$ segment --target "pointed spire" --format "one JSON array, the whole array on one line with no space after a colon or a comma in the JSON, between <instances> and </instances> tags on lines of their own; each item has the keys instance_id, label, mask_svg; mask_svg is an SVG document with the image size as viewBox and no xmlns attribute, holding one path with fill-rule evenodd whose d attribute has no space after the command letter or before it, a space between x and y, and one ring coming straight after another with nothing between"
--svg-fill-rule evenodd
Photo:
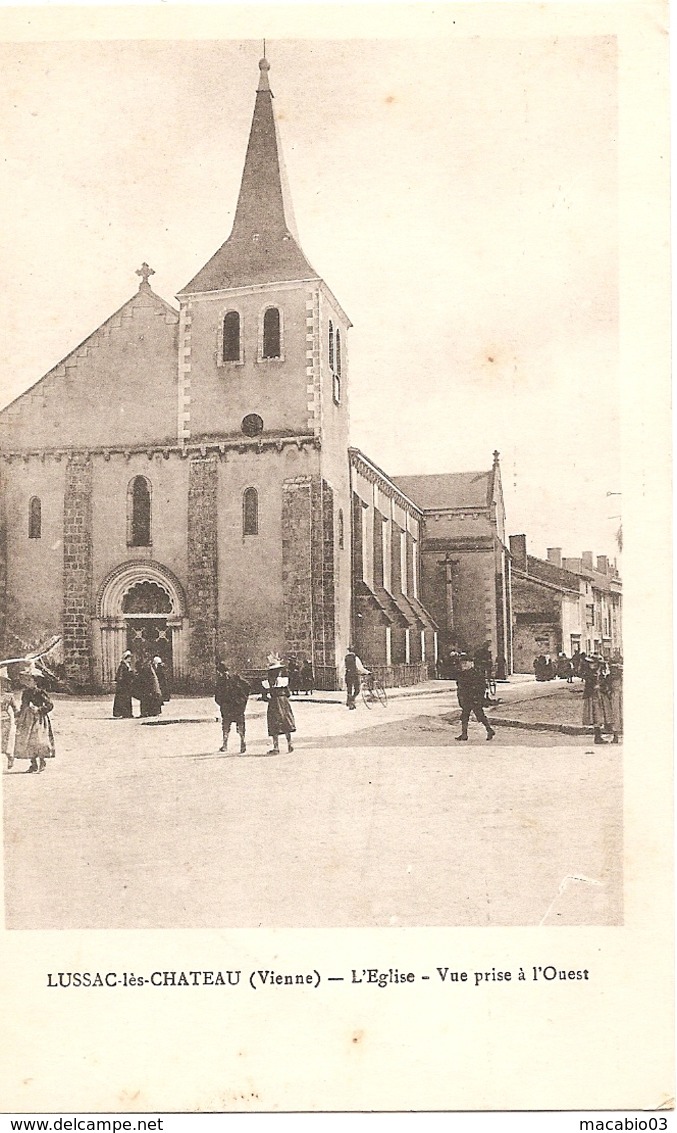
<instances>
[{"instance_id":1,"label":"pointed spire","mask_svg":"<svg viewBox=\"0 0 677 1133\"><path fill-rule=\"evenodd\" d=\"M259 82L241 184L232 231L227 241L183 290L187 292L201 292L271 282L319 278L300 248L273 107L273 98L268 76L270 65L266 57L264 44L264 55L259 64Z\"/></svg>"}]
</instances>

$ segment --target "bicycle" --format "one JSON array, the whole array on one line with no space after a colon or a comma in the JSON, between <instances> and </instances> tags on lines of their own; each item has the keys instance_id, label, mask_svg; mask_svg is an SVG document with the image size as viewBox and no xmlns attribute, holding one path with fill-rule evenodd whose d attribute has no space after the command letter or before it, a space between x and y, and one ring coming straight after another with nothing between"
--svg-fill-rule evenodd
<instances>
[{"instance_id":1,"label":"bicycle","mask_svg":"<svg viewBox=\"0 0 677 1133\"><path fill-rule=\"evenodd\" d=\"M387 697L385 689L382 684L375 679L374 675L370 673L363 678L361 688L363 702L368 709L371 709L372 705L379 704L383 707L387 707Z\"/></svg>"}]
</instances>

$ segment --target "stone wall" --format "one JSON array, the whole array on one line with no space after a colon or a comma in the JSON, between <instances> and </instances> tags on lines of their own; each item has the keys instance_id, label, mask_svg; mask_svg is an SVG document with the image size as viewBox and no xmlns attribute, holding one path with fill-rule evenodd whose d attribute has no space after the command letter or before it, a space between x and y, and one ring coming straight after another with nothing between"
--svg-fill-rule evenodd
<instances>
[{"instance_id":1,"label":"stone wall","mask_svg":"<svg viewBox=\"0 0 677 1133\"><path fill-rule=\"evenodd\" d=\"M283 484L282 515L282 581L285 622L286 649L291 653L312 657L313 647L312 596L311 586L312 564L311 478L303 476L286 479Z\"/></svg>"},{"instance_id":2,"label":"stone wall","mask_svg":"<svg viewBox=\"0 0 677 1133\"><path fill-rule=\"evenodd\" d=\"M92 460L86 454L72 454L69 460L65 476L63 537L63 646L66 675L75 688L85 688L91 684L91 658L90 635L92 608Z\"/></svg>"},{"instance_id":3,"label":"stone wall","mask_svg":"<svg viewBox=\"0 0 677 1133\"><path fill-rule=\"evenodd\" d=\"M333 683L327 684L328 677L334 675L336 667L335 643L336 639L335 616L335 567L333 491L324 479L314 478L313 485L312 536L313 558L313 648L317 682L320 687L333 687Z\"/></svg>"},{"instance_id":4,"label":"stone wall","mask_svg":"<svg viewBox=\"0 0 677 1133\"><path fill-rule=\"evenodd\" d=\"M216 645L217 603L217 458L191 459L189 471L187 536L188 556L187 602L190 625L190 638L189 669L191 684L198 689L210 688L213 683Z\"/></svg>"},{"instance_id":5,"label":"stone wall","mask_svg":"<svg viewBox=\"0 0 677 1133\"><path fill-rule=\"evenodd\" d=\"M335 640L334 531L333 494L331 487L318 476L288 478L283 485L282 520L282 577L285 624L286 649L291 654L310 657L314 664L316 688L335 688L338 679Z\"/></svg>"}]
</instances>

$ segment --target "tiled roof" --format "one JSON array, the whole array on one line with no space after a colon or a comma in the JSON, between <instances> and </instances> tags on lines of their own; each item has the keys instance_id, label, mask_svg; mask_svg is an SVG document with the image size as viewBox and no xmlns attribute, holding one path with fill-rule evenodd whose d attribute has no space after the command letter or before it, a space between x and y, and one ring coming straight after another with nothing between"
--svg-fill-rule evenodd
<instances>
[{"instance_id":1,"label":"tiled roof","mask_svg":"<svg viewBox=\"0 0 677 1133\"><path fill-rule=\"evenodd\" d=\"M490 502L491 471L469 472L412 476L393 476L394 483L422 509L487 508Z\"/></svg>"}]
</instances>

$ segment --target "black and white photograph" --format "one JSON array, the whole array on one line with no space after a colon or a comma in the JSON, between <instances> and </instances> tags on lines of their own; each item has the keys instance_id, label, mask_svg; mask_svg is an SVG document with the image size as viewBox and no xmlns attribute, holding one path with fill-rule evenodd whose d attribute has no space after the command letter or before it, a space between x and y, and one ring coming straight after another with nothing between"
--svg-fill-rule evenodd
<instances>
[{"instance_id":1,"label":"black and white photograph","mask_svg":"<svg viewBox=\"0 0 677 1133\"><path fill-rule=\"evenodd\" d=\"M624 585L624 544L638 558L628 471L637 468L625 397L624 310L623 233L628 222L621 37L591 10L580 25L525 8L524 33L490 5L450 6L411 35L412 16L349 38L328 28L303 36L296 20L257 18L255 32L233 34L224 10L211 12L211 32L102 33L23 34L0 41L3 228L1 333L6 347L0 390L0 662L5 950L58 941L41 977L64 1011L97 976L96 941L141 941L232 940L220 964L194 948L185 959L113 960L150 1004L189 968L223 984L290 985L285 1011L304 980L337 997L409 982L398 1002L467 980L483 1013L519 994L524 976L544 1015L600 1000L595 931L614 948L633 923L635 798L627 783L653 755L624 744L625 662L665 690L670 659L644 653L626 627L641 614ZM374 930L376 968L363 948L337 949L329 967L271 950L263 969L236 955L233 931L271 934L271 930ZM101 1109L200 1109L305 1108L294 1091L217 1097L205 1073L192 1094L101 1090ZM314 1096L306 1108L388 1108L382 1086ZM484 1108L475 1089L445 1094L440 1084L405 1108ZM542 1108L542 1090L488 1091L487 1107ZM670 602L649 553L641 560L648 612ZM446 930L415 967L406 959L413 930ZM600 1071L600 1105L631 1104ZM95 1109L96 1090L89 1080L67 1105ZM507 953L496 930L521 930L522 952ZM39 1109L51 1087L39 1081L23 1108ZM641 492L650 498L655 468L647 454ZM655 369L656 396L667 398L667 375ZM596 1091L583 1088L573 1105L593 1104ZM652 373L636 379L650 403ZM633 1104L648 1103L648 1072Z\"/></svg>"}]
</instances>

